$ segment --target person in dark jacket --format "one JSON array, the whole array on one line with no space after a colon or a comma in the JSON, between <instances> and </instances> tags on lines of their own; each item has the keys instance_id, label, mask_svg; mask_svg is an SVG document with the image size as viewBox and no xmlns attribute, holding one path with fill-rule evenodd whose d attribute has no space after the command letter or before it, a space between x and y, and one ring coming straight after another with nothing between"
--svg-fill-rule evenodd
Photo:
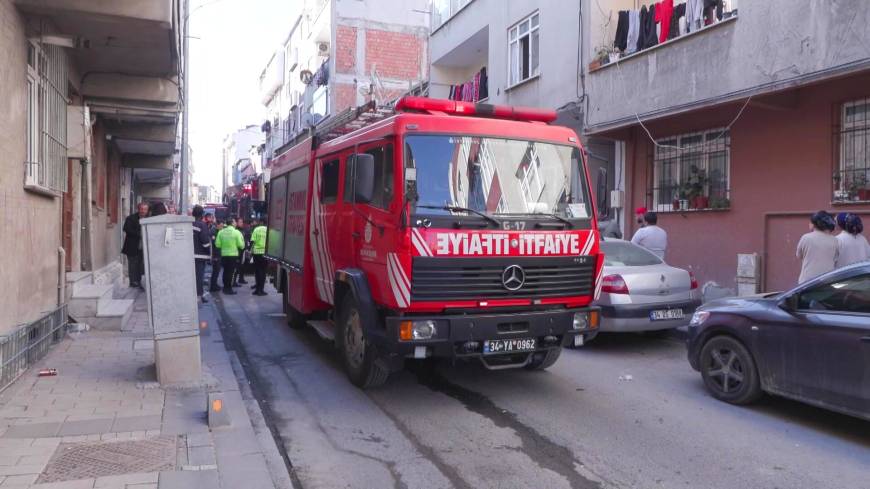
<instances>
[{"instance_id":1,"label":"person in dark jacket","mask_svg":"<svg viewBox=\"0 0 870 489\"><path fill-rule=\"evenodd\" d=\"M197 295L203 303L209 302L204 296L203 278L206 265L211 257L211 238L208 226L203 220L204 210L202 206L197 205L192 209L192 214L195 220L193 224L193 239L195 266L195 274Z\"/></svg>"},{"instance_id":2,"label":"person in dark jacket","mask_svg":"<svg viewBox=\"0 0 870 489\"><path fill-rule=\"evenodd\" d=\"M222 290L218 281L222 270L221 255L215 246L215 240L218 232L223 228L224 224L220 222L216 222L210 227L211 249L211 261L210 292L218 292Z\"/></svg>"},{"instance_id":3,"label":"person in dark jacket","mask_svg":"<svg viewBox=\"0 0 870 489\"><path fill-rule=\"evenodd\" d=\"M144 260L143 256L141 227L139 223L140 219L148 217L149 211L149 207L147 203L142 202L137 205L137 212L132 214L125 219L123 230L125 237L122 249L122 253L127 256L130 287L135 287L142 288L141 279L144 272Z\"/></svg>"}]
</instances>

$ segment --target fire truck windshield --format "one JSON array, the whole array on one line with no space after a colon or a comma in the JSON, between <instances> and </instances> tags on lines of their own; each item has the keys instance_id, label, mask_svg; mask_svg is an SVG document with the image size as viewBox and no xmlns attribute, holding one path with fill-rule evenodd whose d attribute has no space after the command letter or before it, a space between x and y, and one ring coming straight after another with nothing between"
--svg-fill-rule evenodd
<instances>
[{"instance_id":1,"label":"fire truck windshield","mask_svg":"<svg viewBox=\"0 0 870 489\"><path fill-rule=\"evenodd\" d=\"M580 150L574 147L533 141L468 136L432 135L416 135L405 138L406 168L416 168L417 198L415 204L420 214L435 215L472 215L480 212L495 216L526 215L550 216L559 220L588 218L590 211L585 176L580 163Z\"/></svg>"}]
</instances>

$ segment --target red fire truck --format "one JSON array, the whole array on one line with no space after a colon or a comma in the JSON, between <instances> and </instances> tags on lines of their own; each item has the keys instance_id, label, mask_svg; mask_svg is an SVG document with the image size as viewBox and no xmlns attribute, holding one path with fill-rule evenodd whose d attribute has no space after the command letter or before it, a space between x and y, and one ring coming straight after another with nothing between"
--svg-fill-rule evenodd
<instances>
[{"instance_id":1,"label":"red fire truck","mask_svg":"<svg viewBox=\"0 0 870 489\"><path fill-rule=\"evenodd\" d=\"M555 363L563 347L582 344L597 332L599 312L589 305L599 292L603 260L583 152L576 134L568 128L549 125L557 116L551 111L411 97L405 97L392 110L369 105L350 110L322 123L306 138L273 160L269 196L267 256L281 265L278 280L290 326L310 325L323 337L334 341L351 381L362 388L381 384L409 358L479 359L487 368L545 369Z\"/></svg>"}]
</instances>

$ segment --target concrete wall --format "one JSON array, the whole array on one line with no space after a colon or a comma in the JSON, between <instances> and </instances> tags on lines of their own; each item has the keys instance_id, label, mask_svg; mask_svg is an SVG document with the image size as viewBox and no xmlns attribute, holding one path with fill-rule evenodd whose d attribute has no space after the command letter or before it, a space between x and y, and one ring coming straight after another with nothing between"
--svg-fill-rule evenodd
<instances>
[{"instance_id":1,"label":"concrete wall","mask_svg":"<svg viewBox=\"0 0 870 489\"><path fill-rule=\"evenodd\" d=\"M870 12L866 0L844 0L833 2L810 0L740 1L738 18L646 51L619 63L608 65L587 75L586 84L589 101L587 128L592 132L632 123L636 113L646 119L709 104L714 101L744 97L749 93L783 88L821 75L828 70L857 68L856 64L867 64L870 51ZM583 0L586 35L584 40L585 62L591 61L596 46L613 42L614 27L608 39L594 38L593 33L601 34L598 0Z\"/></svg>"},{"instance_id":2,"label":"concrete wall","mask_svg":"<svg viewBox=\"0 0 870 489\"><path fill-rule=\"evenodd\" d=\"M788 97L792 104L775 106L763 98L748 107L731 131L731 210L659 213L659 224L670 234L666 260L672 265L693 269L701 282L715 281L723 286L734 288L738 253L760 253L767 269L767 290L781 290L794 286L801 267L794 253L800 236L807 231L809 214L818 210L861 212L870 219L870 205L832 205L832 171L836 166L834 129L842 102L870 97L870 72L797 90ZM650 205L647 192L651 170L652 144L639 126L609 134L626 140L629 175L627 186L627 209ZM728 123L740 107L737 103L665 119L648 125L655 138L720 127ZM631 220L628 237L635 231Z\"/></svg>"},{"instance_id":3,"label":"concrete wall","mask_svg":"<svg viewBox=\"0 0 870 489\"><path fill-rule=\"evenodd\" d=\"M466 82L486 62L489 79L489 103L559 108L578 99L578 45L580 25L579 20L580 0L475 0L431 34L432 81L433 85L431 96L447 96L447 85ZM537 10L540 10L540 76L510 89L508 80L508 29ZM463 44L487 27L486 43ZM482 51L478 56L472 51L481 47Z\"/></svg>"},{"instance_id":4,"label":"concrete wall","mask_svg":"<svg viewBox=\"0 0 870 489\"><path fill-rule=\"evenodd\" d=\"M32 194L23 189L23 163L26 158L26 107L25 103L26 57L26 39L24 29L24 20L16 10L11 0L0 0L0 108L0 198L0 219L4 231L2 241L3 251L0 255L0 334L7 333L18 324L31 321L56 305L58 277L58 258L57 249L61 244L61 199Z\"/></svg>"}]
</instances>

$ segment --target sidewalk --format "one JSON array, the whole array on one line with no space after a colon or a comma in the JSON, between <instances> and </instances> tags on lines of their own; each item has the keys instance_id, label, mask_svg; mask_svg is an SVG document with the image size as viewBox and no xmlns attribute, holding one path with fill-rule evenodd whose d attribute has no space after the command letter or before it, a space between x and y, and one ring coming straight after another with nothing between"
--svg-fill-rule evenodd
<instances>
[{"instance_id":1,"label":"sidewalk","mask_svg":"<svg viewBox=\"0 0 870 489\"><path fill-rule=\"evenodd\" d=\"M292 486L285 466L255 402L245 398L247 382L235 356L225 350L214 305L200 306L200 319L209 325L201 331L204 387L164 391L155 380L153 347L143 294L137 294L133 315L125 332L73 332L46 357L0 395L0 488L116 489L225 488L288 488ZM221 392L232 426L209 430L206 417L207 392ZM56 377L37 377L41 368L57 368Z\"/></svg>"}]
</instances>

